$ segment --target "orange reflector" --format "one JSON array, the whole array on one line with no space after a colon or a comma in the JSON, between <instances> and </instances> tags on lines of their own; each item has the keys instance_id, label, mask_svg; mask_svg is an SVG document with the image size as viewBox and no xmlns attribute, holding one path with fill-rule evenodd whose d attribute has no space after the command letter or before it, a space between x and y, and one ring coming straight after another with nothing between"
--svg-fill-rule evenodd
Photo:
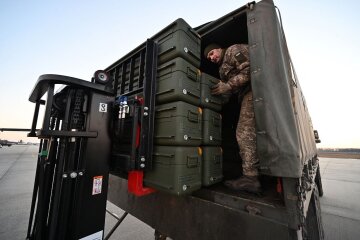
<instances>
[{"instance_id":1,"label":"orange reflector","mask_svg":"<svg viewBox=\"0 0 360 240\"><path fill-rule=\"evenodd\" d=\"M200 147L198 147L198 153L201 157L202 155L202 148Z\"/></svg>"}]
</instances>

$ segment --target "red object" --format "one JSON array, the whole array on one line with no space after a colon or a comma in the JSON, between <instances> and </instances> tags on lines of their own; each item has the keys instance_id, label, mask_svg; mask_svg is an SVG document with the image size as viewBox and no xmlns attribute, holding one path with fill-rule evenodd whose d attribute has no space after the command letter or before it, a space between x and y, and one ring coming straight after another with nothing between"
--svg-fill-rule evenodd
<instances>
[{"instance_id":1,"label":"red object","mask_svg":"<svg viewBox=\"0 0 360 240\"><path fill-rule=\"evenodd\" d=\"M144 103L144 99L145 98L141 97L136 96L135 99L138 100L140 105L143 105Z\"/></svg>"},{"instance_id":2,"label":"red object","mask_svg":"<svg viewBox=\"0 0 360 240\"><path fill-rule=\"evenodd\" d=\"M150 194L156 191L156 190L151 188L145 187L143 185L143 171L135 170L134 171L130 171L128 174L128 192L133 194L137 196L142 196ZM137 149L140 145L141 137L141 124L139 123L137 125L136 136L136 140L135 144ZM139 105L143 105L145 100L141 97L136 96L135 99L138 101Z\"/></svg>"},{"instance_id":3,"label":"red object","mask_svg":"<svg viewBox=\"0 0 360 240\"><path fill-rule=\"evenodd\" d=\"M151 188L145 187L143 185L143 171L133 170L135 171L130 171L128 174L128 192L129 192L137 196L142 196L150 194L156 191L156 190Z\"/></svg>"},{"instance_id":4,"label":"red object","mask_svg":"<svg viewBox=\"0 0 360 240\"><path fill-rule=\"evenodd\" d=\"M281 179L279 176L277 179L277 191L278 193L282 193L283 189L282 188L282 184Z\"/></svg>"}]
</instances>

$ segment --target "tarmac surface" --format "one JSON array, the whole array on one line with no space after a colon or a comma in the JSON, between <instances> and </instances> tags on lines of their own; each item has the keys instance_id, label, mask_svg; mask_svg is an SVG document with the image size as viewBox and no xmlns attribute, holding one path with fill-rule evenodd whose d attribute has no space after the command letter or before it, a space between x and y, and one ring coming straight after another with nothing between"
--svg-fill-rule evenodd
<instances>
[{"instance_id":1,"label":"tarmac surface","mask_svg":"<svg viewBox=\"0 0 360 240\"><path fill-rule=\"evenodd\" d=\"M324 195L321 199L322 216L325 234L325 239L330 240L356 240L360 238L360 160L354 159L320 158L320 162ZM23 146L0 147L0 240L14 240L26 238L33 187L37 158L38 146ZM110 239L139 240L150 240L154 239L154 229L128 214L123 223L116 230ZM114 217L107 213L105 225L105 236L117 221ZM119 216L123 215L123 210L108 202L108 209Z\"/></svg>"}]
</instances>

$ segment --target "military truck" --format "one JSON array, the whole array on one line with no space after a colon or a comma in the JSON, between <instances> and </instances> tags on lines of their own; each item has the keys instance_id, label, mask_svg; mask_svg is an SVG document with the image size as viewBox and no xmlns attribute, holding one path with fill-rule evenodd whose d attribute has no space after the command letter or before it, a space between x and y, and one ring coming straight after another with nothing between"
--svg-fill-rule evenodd
<instances>
[{"instance_id":1,"label":"military truck","mask_svg":"<svg viewBox=\"0 0 360 240\"><path fill-rule=\"evenodd\" d=\"M178 19L129 53L103 70L96 71L91 82L61 75L41 75L28 100L36 104L32 129L29 135L41 139L27 239L102 239L104 235L104 225L106 201L110 201L127 212L117 225L129 213L156 229L155 239L165 239L167 235L172 239L324 239L319 198L323 194L317 152L315 144L320 141L317 133L313 128L306 104L288 50L279 12L271 0L264 0L257 3L252 2L218 19L193 28L182 19ZM226 47L236 43L249 44L251 71L251 85L253 93L256 123L257 147L263 191L260 195L229 190L222 184L223 180L241 177L241 163L235 132L240 106L239 100L235 95L226 100L209 94L211 87L219 81L218 67L201 56L205 46L214 42ZM42 129L36 130L39 107L46 104ZM55 93L55 84L65 85ZM46 100L42 99L47 92Z\"/></svg>"}]
</instances>

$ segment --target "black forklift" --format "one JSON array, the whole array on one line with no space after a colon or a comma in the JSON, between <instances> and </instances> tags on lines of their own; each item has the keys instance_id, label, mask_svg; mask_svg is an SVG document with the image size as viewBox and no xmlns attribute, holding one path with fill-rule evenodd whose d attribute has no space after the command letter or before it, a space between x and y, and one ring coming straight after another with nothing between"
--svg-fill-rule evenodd
<instances>
[{"instance_id":1,"label":"black forklift","mask_svg":"<svg viewBox=\"0 0 360 240\"><path fill-rule=\"evenodd\" d=\"M316 145L320 141L317 133L313 128L303 95L288 50L279 12L271 0L264 0L257 3L252 2L218 19L192 29L182 18L177 20L104 70L96 71L90 81L59 75L41 75L28 100L36 104L32 127L29 136L41 138L32 200L27 239L80 239L84 240L109 239L114 229L104 237L104 226L107 200L124 210L125 214L119 220L117 227L128 213L156 229L156 239L220 239L324 239L319 198L323 194ZM209 90L219 77L218 68L202 57L202 50L213 41L225 47L238 43L249 44L251 68L251 86L253 92L257 134L257 145L263 191L260 196L245 192L235 192L225 187L221 181L241 176L241 163L235 132L240 104L236 96L226 100L209 95ZM44 119L41 129L36 129L40 105L45 105ZM63 86L55 92L56 85Z\"/></svg>"}]
</instances>

